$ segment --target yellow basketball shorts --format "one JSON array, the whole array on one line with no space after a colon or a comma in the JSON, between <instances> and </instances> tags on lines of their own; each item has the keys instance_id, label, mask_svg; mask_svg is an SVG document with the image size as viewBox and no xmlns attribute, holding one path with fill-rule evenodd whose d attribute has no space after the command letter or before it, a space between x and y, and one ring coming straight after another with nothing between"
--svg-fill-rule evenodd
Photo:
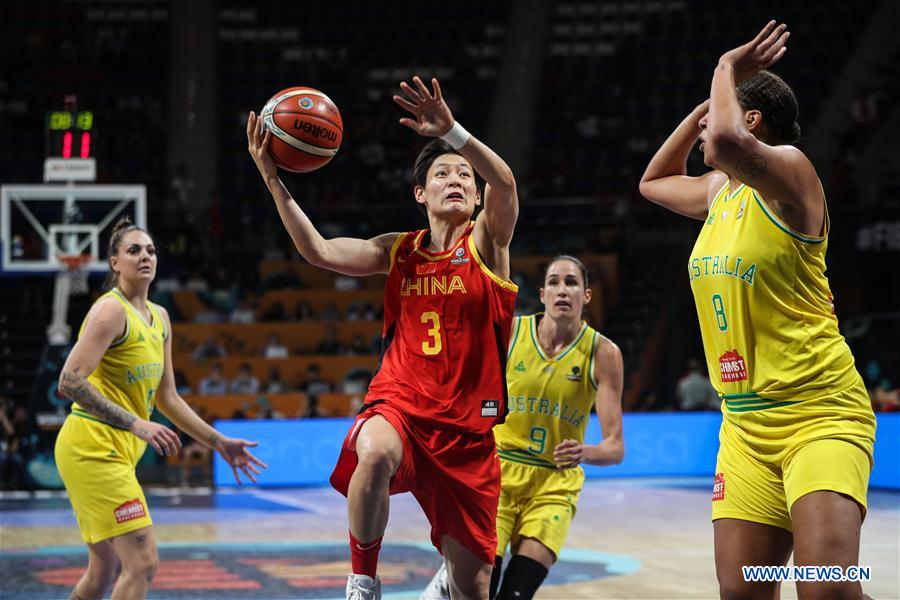
<instances>
[{"instance_id":1,"label":"yellow basketball shorts","mask_svg":"<svg viewBox=\"0 0 900 600\"><path fill-rule=\"evenodd\" d=\"M835 491L856 500L865 516L868 482L873 462L875 419L865 387L861 380L848 388L827 397L774 408L736 413L724 409L712 502L712 519L733 518L775 526L792 531L790 508L800 497L815 491Z\"/></svg>"},{"instance_id":2,"label":"yellow basketball shorts","mask_svg":"<svg viewBox=\"0 0 900 600\"><path fill-rule=\"evenodd\" d=\"M578 498L584 482L584 472L580 467L562 470L524 464L501 457L501 490L497 516L498 556L503 556L509 544L516 550L522 538L533 538L547 547L558 557L566 538L577 507Z\"/></svg>"},{"instance_id":3,"label":"yellow basketball shorts","mask_svg":"<svg viewBox=\"0 0 900 600\"><path fill-rule=\"evenodd\" d=\"M82 538L87 543L96 543L152 525L152 521L144 494L136 478L134 463L129 453L135 445L125 437L133 435L104 424L71 414L61 429L55 445L55 460L76 516Z\"/></svg>"}]
</instances>

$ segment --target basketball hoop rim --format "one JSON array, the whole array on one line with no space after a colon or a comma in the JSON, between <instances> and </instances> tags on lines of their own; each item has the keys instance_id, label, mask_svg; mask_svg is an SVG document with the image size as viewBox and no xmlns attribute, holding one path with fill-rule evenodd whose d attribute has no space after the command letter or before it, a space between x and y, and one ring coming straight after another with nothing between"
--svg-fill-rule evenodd
<instances>
[{"instance_id":1,"label":"basketball hoop rim","mask_svg":"<svg viewBox=\"0 0 900 600\"><path fill-rule=\"evenodd\" d=\"M81 271L91 262L92 258L90 254L77 254L73 255L61 254L56 257L59 262L65 265L67 271L72 272Z\"/></svg>"}]
</instances>

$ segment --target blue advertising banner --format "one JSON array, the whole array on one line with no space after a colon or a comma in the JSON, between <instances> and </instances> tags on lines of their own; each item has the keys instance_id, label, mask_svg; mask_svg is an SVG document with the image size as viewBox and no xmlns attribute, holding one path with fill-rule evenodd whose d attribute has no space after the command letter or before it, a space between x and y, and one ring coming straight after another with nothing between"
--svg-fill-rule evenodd
<instances>
[{"instance_id":1,"label":"blue advertising banner","mask_svg":"<svg viewBox=\"0 0 900 600\"><path fill-rule=\"evenodd\" d=\"M586 477L669 476L713 476L718 446L718 432L721 421L720 413L640 413L623 415L623 423L626 452L624 461L618 465L607 467L585 466ZM312 486L327 485L342 443L353 419L263 420L219 421L215 426L227 435L258 441L257 456L270 466L258 479L261 486ZM879 414L874 468L870 481L871 487L900 489L900 414ZM214 465L215 484L219 486L236 485L231 470L217 454ZM601 437L597 418L593 416L588 427L587 441L599 441Z\"/></svg>"}]
</instances>

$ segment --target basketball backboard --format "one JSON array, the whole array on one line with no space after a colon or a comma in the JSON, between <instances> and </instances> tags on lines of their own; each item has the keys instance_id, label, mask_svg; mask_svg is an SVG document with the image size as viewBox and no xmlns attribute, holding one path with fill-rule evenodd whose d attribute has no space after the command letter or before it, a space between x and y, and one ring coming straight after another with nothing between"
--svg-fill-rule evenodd
<instances>
[{"instance_id":1,"label":"basketball backboard","mask_svg":"<svg viewBox=\"0 0 900 600\"><path fill-rule=\"evenodd\" d=\"M127 215L138 226L146 229L146 188L142 185L5 185L0 188L0 223L2 227L2 260L0 264L0 274L29 273L56 273L66 268L59 256L76 255L90 255L90 260L86 267L89 272L105 272L107 268L105 249L113 227L120 217Z\"/></svg>"}]
</instances>

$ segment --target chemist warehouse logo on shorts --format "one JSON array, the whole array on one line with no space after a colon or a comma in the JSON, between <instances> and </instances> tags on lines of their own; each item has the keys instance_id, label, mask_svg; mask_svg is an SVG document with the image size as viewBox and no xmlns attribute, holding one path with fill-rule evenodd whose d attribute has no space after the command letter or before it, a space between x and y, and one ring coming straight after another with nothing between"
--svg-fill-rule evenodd
<instances>
[{"instance_id":1,"label":"chemist warehouse logo on shorts","mask_svg":"<svg viewBox=\"0 0 900 600\"><path fill-rule=\"evenodd\" d=\"M713 490L712 501L717 501L724 500L725 496L725 482L724 473L716 473L714 483Z\"/></svg>"},{"instance_id":2,"label":"chemist warehouse logo on shorts","mask_svg":"<svg viewBox=\"0 0 900 600\"><path fill-rule=\"evenodd\" d=\"M117 523L121 523L145 517L146 513L143 505L139 499L135 498L125 503L114 509L114 513Z\"/></svg>"}]
</instances>

